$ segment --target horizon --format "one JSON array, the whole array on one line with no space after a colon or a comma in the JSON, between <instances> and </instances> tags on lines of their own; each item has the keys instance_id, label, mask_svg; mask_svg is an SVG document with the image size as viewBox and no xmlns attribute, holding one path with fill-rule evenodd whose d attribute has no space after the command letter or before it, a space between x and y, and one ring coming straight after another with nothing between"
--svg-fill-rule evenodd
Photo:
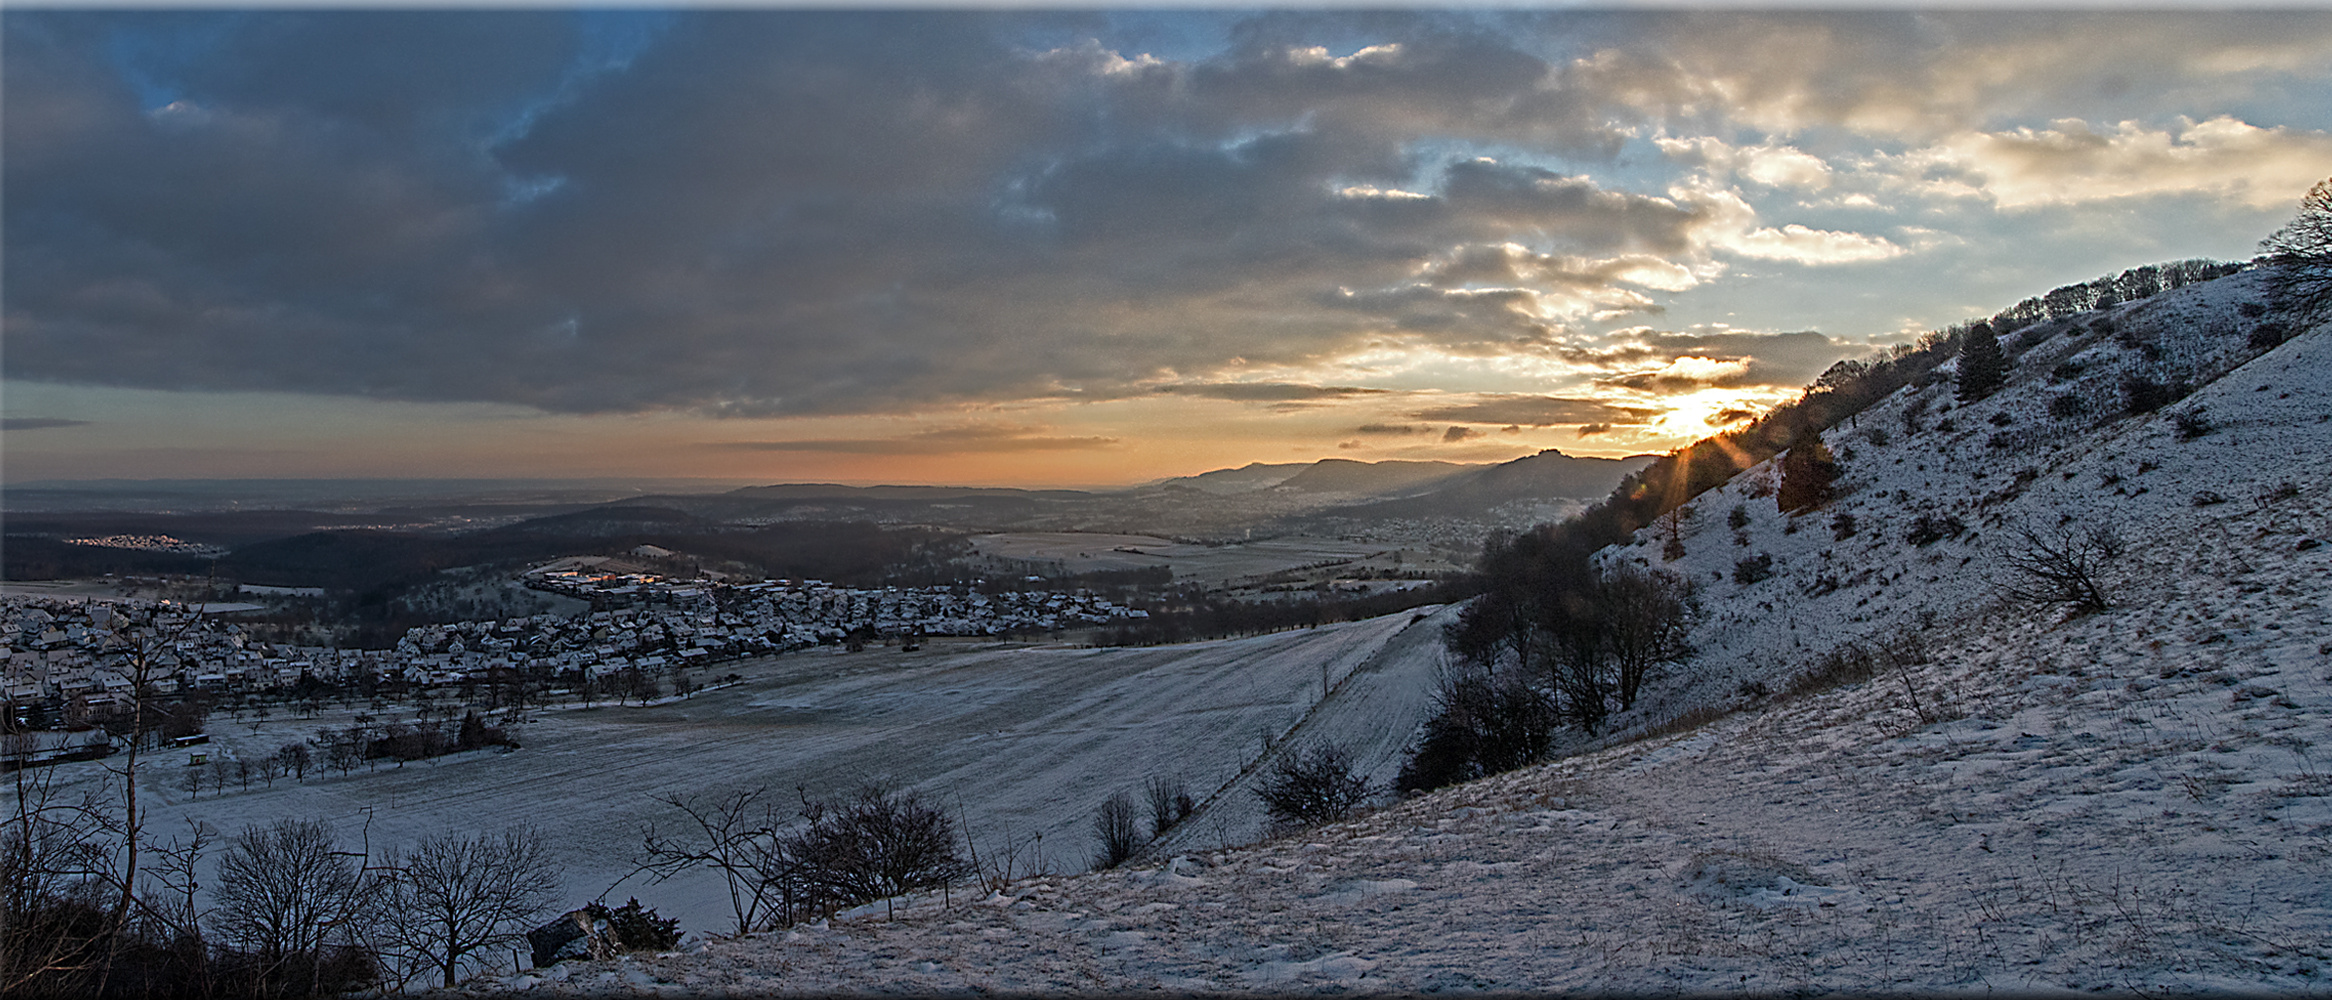
<instances>
[{"instance_id":1,"label":"horizon","mask_svg":"<svg viewBox=\"0 0 2332 1000\"><path fill-rule=\"evenodd\" d=\"M1236 471L1254 465L1313 465L1334 460L1377 465L1375 461L1330 456L1309 462L1279 463L1260 462L1114 483L1012 485L972 482L944 482L801 480L777 482L729 477L686 477L581 476L563 477L293 476L271 477L123 477L53 478L0 484L0 495L8 490L98 488L112 485L161 487L186 484L387 484L394 483L490 486L517 488L559 486L613 488L626 483L708 484L706 488L723 491L764 486L797 485L826 485L862 489L895 488L972 489L1103 492L1122 491L1220 471ZM1482 468L1522 460L1518 458L1500 462L1450 463L1470 468ZM1552 448L1522 458L1552 453L1566 457L1576 457ZM1655 458L1651 452L1612 457L1617 458ZM1381 462L1438 461L1430 459L1388 459Z\"/></svg>"},{"instance_id":2,"label":"horizon","mask_svg":"<svg viewBox=\"0 0 2332 1000\"><path fill-rule=\"evenodd\" d=\"M610 479L1107 490L1256 463L1515 460L1552 447L1579 458L1658 454L1748 421L1842 360L1862 358L2067 283L2185 257L2246 260L2332 162L2332 12L2309 10L1988 11L1466 10L1355 11L261 10L6 10L4 484L61 480Z\"/></svg>"}]
</instances>

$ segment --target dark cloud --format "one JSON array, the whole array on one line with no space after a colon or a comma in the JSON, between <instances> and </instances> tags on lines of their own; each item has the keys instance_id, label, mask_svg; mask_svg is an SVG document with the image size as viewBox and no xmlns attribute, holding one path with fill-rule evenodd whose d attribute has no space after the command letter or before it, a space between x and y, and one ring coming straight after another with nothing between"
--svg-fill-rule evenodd
<instances>
[{"instance_id":1,"label":"dark cloud","mask_svg":"<svg viewBox=\"0 0 2332 1000\"><path fill-rule=\"evenodd\" d=\"M1484 436L1482 432L1463 425L1452 425L1446 430L1441 439L1443 443L1456 443L1470 439Z\"/></svg>"},{"instance_id":2,"label":"dark cloud","mask_svg":"<svg viewBox=\"0 0 2332 1000\"><path fill-rule=\"evenodd\" d=\"M87 384L504 402L574 412L682 409L732 415L884 412L994 399L1108 399L1165 391L1289 405L1335 398L1333 387L1183 389L1238 371L1311 364L1393 339L1482 357L1553 345L1627 378L1686 353L1750 360L1743 385L1799 385L1854 348L1815 335L1599 338L1614 316L1662 309L1649 290L1689 288L1723 226L1750 224L1656 169L1614 157L1629 135L1866 128L1910 135L2062 98L2103 112L2179 90L2237 52L2275 66L2323 49L2325 17L2080 17L1348 12L1188 15L1225 22L1223 51L1175 60L1145 59L1091 14L1042 12L576 11L9 12L4 16L6 376ZM1493 423L1622 422L1594 412ZM2090 100L2109 75L2141 97Z\"/></svg>"},{"instance_id":3,"label":"dark cloud","mask_svg":"<svg viewBox=\"0 0 2332 1000\"><path fill-rule=\"evenodd\" d=\"M0 418L0 431L25 431L49 429L89 425L91 421L59 418L43 418L27 417L25 418Z\"/></svg>"},{"instance_id":4,"label":"dark cloud","mask_svg":"<svg viewBox=\"0 0 2332 1000\"><path fill-rule=\"evenodd\" d=\"M1432 428L1414 425L1372 423L1362 425L1354 429L1356 433L1368 435L1411 435L1430 432Z\"/></svg>"},{"instance_id":5,"label":"dark cloud","mask_svg":"<svg viewBox=\"0 0 2332 1000\"><path fill-rule=\"evenodd\" d=\"M1431 408L1412 415L1425 420L1538 427L1587 422L1602 422L1633 425L1646 423L1657 418L1663 410L1618 406L1593 400L1531 395L1514 395L1488 398L1476 402Z\"/></svg>"},{"instance_id":6,"label":"dark cloud","mask_svg":"<svg viewBox=\"0 0 2332 1000\"><path fill-rule=\"evenodd\" d=\"M1815 377L1841 359L1867 357L1875 352L1870 346L1840 341L1814 331L1773 334L1747 333L1694 334L1638 330L1625 333L1617 344L1568 354L1572 361L1607 368L1665 367L1678 358L1699 358L1715 362L1740 362L1740 369L1701 376L1658 370L1624 372L1597 379L1599 384L1658 393L1677 393L1701 388L1750 386L1796 388L1811 384Z\"/></svg>"},{"instance_id":7,"label":"dark cloud","mask_svg":"<svg viewBox=\"0 0 2332 1000\"><path fill-rule=\"evenodd\" d=\"M1679 394L1709 387L1728 387L1741 385L1743 379L1737 376L1697 377L1648 372L1596 380L1598 385L1631 389L1656 394Z\"/></svg>"},{"instance_id":8,"label":"dark cloud","mask_svg":"<svg viewBox=\"0 0 2332 1000\"><path fill-rule=\"evenodd\" d=\"M1369 395L1384 394L1387 390L1357 387L1321 386L1290 383L1193 383L1189 384L1171 384L1154 387L1153 391L1162 394L1188 395L1243 402L1296 402L1338 399Z\"/></svg>"},{"instance_id":9,"label":"dark cloud","mask_svg":"<svg viewBox=\"0 0 2332 1000\"><path fill-rule=\"evenodd\" d=\"M1110 437L1064 437L1036 435L1021 429L974 427L940 429L894 438L860 439L821 439L727 442L712 443L709 447L723 450L838 453L877 455L926 455L971 453L1002 453L1106 448L1119 443Z\"/></svg>"},{"instance_id":10,"label":"dark cloud","mask_svg":"<svg viewBox=\"0 0 2332 1000\"><path fill-rule=\"evenodd\" d=\"M1760 415L1758 411L1745 408L1729 407L1716 411L1703 419L1711 427L1723 427L1753 419Z\"/></svg>"},{"instance_id":11,"label":"dark cloud","mask_svg":"<svg viewBox=\"0 0 2332 1000\"><path fill-rule=\"evenodd\" d=\"M1613 425L1606 423L1591 423L1580 425L1576 430L1576 436L1582 439L1608 433L1613 429Z\"/></svg>"},{"instance_id":12,"label":"dark cloud","mask_svg":"<svg viewBox=\"0 0 2332 1000\"><path fill-rule=\"evenodd\" d=\"M430 400L492 400L574 412L685 408L731 414L870 412L960 400L1126 396L1165 373L1313 359L1390 327L1471 343L1537 335L1518 292L1456 291L1307 310L1342 289L1389 290L1448 247L1520 238L1585 251L1681 246L1690 211L1544 169L1419 156L1421 134L1523 137L1566 148L1609 148L1601 117L1534 98L1553 64L1465 16L1281 20L1207 60L1137 66L1097 43L1040 51L1024 39L1092 21L1077 14L679 12L617 60L593 36L591 14L406 11L155 16L9 12L6 39L9 376L181 389L268 389ZM1343 193L1351 185L1390 190L1423 173L1427 196L1401 204ZM1378 46L1346 59L1304 41L1358 36Z\"/></svg>"}]
</instances>

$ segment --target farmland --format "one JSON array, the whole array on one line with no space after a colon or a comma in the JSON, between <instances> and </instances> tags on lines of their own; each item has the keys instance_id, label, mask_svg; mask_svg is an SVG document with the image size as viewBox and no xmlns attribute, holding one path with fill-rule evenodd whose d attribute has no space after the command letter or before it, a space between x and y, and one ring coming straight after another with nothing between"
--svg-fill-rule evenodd
<instances>
[{"instance_id":1,"label":"farmland","mask_svg":"<svg viewBox=\"0 0 2332 1000\"><path fill-rule=\"evenodd\" d=\"M182 761L159 756L143 782L156 831L204 822L225 832L280 817L324 817L350 842L410 843L433 831L529 823L541 826L564 867L568 902L592 899L628 874L643 823L679 819L653 796L715 795L764 785L786 802L800 785L813 796L841 793L866 780L914 790L959 812L975 845L992 856L1017 843L1020 870L1078 871L1086 867L1092 809L1113 791L1134 790L1152 774L1179 773L1200 796L1221 792L1176 838L1209 846L1252 840L1261 833L1261 813L1235 778L1261 754L1325 737L1352 742L1381 780L1398 768L1400 745L1424 714L1444 612L1423 612L1247 638L1149 649L1096 649L966 640L936 642L916 652L877 647L855 655L827 646L738 664L739 683L641 707L562 708L542 712L511 732L523 748L510 752L478 751L420 762L187 794ZM635 895L694 929L719 930L727 909L714 879L685 877L657 886L635 878L614 887L614 899ZM317 719L214 720L211 752L256 756L347 719L329 710ZM100 763L65 765L77 784L101 781Z\"/></svg>"}]
</instances>

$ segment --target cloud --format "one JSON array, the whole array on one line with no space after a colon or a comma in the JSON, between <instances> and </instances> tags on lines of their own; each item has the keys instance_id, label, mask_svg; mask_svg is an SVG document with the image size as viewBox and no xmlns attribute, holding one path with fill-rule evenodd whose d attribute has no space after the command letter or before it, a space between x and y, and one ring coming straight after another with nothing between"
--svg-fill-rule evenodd
<instances>
[{"instance_id":1,"label":"cloud","mask_svg":"<svg viewBox=\"0 0 2332 1000\"><path fill-rule=\"evenodd\" d=\"M1884 238L1853 233L1817 230L1793 223L1779 228L1760 228L1724 240L1720 245L1744 256L1812 265L1847 263L1883 260L1904 255L1907 251Z\"/></svg>"},{"instance_id":2,"label":"cloud","mask_svg":"<svg viewBox=\"0 0 2332 1000\"><path fill-rule=\"evenodd\" d=\"M1155 386L1151 391L1162 394L1186 395L1242 402L1274 402L1279 403L1331 400L1386 393L1387 390L1345 386L1322 386L1275 382L1253 383L1180 383Z\"/></svg>"},{"instance_id":3,"label":"cloud","mask_svg":"<svg viewBox=\"0 0 2332 1000\"><path fill-rule=\"evenodd\" d=\"M1697 305L1741 287L1747 262L1880 265L1964 235L1967 213L2192 192L2242 205L2289 204L2327 157L2321 112L2305 101L2332 71L2332 17L2309 11L2129 14L1380 11L1188 14L1219 45L1158 51L1109 19L1078 12L679 10L648 14L413 10L236 13L8 11L5 51L7 378L202 391L265 390L397 400L502 402L561 412L683 411L727 415L900 413L1016 399L1108 400L1162 393L1284 405L1337 401L1340 387L1240 382L1242 372L1312 370L1392 345L1452 356L1531 361L1557 350L1634 359L1599 371L1638 374L1676 358L1614 326L1660 315L1725 316ZM1937 203L1936 240L1856 230L1854 198L1894 193ZM1805 366L1783 343L1707 356L1748 359L1744 385L1785 378Z\"/></svg>"},{"instance_id":4,"label":"cloud","mask_svg":"<svg viewBox=\"0 0 2332 1000\"><path fill-rule=\"evenodd\" d=\"M1848 232L1820 230L1793 222L1778 228L1756 226L1757 212L1735 189L1717 187L1704 180L1687 186L1685 199L1695 204L1707 220L1700 237L1708 246L1750 258L1786 261L1811 266L1885 260L1908 252L1884 238Z\"/></svg>"},{"instance_id":5,"label":"cloud","mask_svg":"<svg viewBox=\"0 0 2332 1000\"><path fill-rule=\"evenodd\" d=\"M1790 146L1772 143L1751 147L1736 147L1713 135L1686 138L1660 137L1653 141L1663 152L1679 162L1705 167L1719 173L1734 175L1770 187L1817 192L1830 186L1833 170L1823 159Z\"/></svg>"},{"instance_id":6,"label":"cloud","mask_svg":"<svg viewBox=\"0 0 2332 1000\"><path fill-rule=\"evenodd\" d=\"M1597 379L1598 384L1633 389L1660 394L1675 394L1713 387L1732 387L1742 385L1749 376L1750 360L1746 358L1716 359L1693 355L1679 356L1659 369Z\"/></svg>"},{"instance_id":7,"label":"cloud","mask_svg":"<svg viewBox=\"0 0 2332 1000\"><path fill-rule=\"evenodd\" d=\"M1414 425L1371 423L1356 427L1354 432L1366 435L1411 435L1430 432L1432 428Z\"/></svg>"},{"instance_id":8,"label":"cloud","mask_svg":"<svg viewBox=\"0 0 2332 1000\"><path fill-rule=\"evenodd\" d=\"M1318 308L1339 289L1399 289L1420 262L1453 246L1528 239L1544 253L1635 255L1607 277L1677 288L1680 274L1656 254L1687 246L1694 213L1660 196L1618 191L1579 175L1467 156L1422 161L1410 146L1427 129L1605 145L1598 117L1568 114L1536 97L1548 63L1457 18L1379 18L1380 43L1326 56L1286 38L1335 26L1261 21L1226 53L1180 63L1090 44L1032 51L1022 38L1083 21L1072 15L683 12L617 66L589 62L569 17L535 16L476 24L448 12L202 20L237 61L176 72L173 104L201 114L156 114L118 74L106 23L61 14L10 19L8 255L12 281L7 370L13 377L210 390L270 389L420 400L491 400L576 412L684 409L739 415L896 412L952 402L1031 398L1108 398L1141 392L1163 374L1333 357L1391 325L1477 343L1529 335L1531 315L1645 309L1640 293L1598 291L1598 274L1568 276L1563 292L1444 290L1438 304L1383 296L1354 309ZM464 41L405 66L393 56L435 30ZM1417 199L1347 196L1398 190L1423 166Z\"/></svg>"},{"instance_id":9,"label":"cloud","mask_svg":"<svg viewBox=\"0 0 2332 1000\"><path fill-rule=\"evenodd\" d=\"M1773 334L1742 332L1688 333L1639 328L1616 336L1611 346L1599 352L1575 356L1583 363L1601 364L1616 371L1605 379L1615 385L1630 379L1667 380L1665 384L1633 386L1674 393L1708 385L1795 388L1810 384L1817 375L1839 360L1870 355L1871 347L1836 340L1814 331Z\"/></svg>"},{"instance_id":10,"label":"cloud","mask_svg":"<svg viewBox=\"0 0 2332 1000\"><path fill-rule=\"evenodd\" d=\"M764 441L732 441L709 443L707 447L725 450L836 453L901 456L976 453L1007 453L1107 448L1118 444L1118 439L1107 437L1060 437L1036 435L1023 428L963 427L932 430L894 438L856 439L815 439Z\"/></svg>"},{"instance_id":11,"label":"cloud","mask_svg":"<svg viewBox=\"0 0 2332 1000\"><path fill-rule=\"evenodd\" d=\"M0 418L0 430L17 432L90 425L90 421L73 419L26 417Z\"/></svg>"},{"instance_id":12,"label":"cloud","mask_svg":"<svg viewBox=\"0 0 2332 1000\"><path fill-rule=\"evenodd\" d=\"M1484 436L1482 432L1462 425L1452 425L1446 430L1441 439L1444 444L1457 443Z\"/></svg>"},{"instance_id":13,"label":"cloud","mask_svg":"<svg viewBox=\"0 0 2332 1000\"><path fill-rule=\"evenodd\" d=\"M1422 420L1538 427L1599 421L1620 424L1643 424L1657 418L1663 410L1621 406L1595 400L1531 395L1490 396L1474 402L1431 408L1412 414Z\"/></svg>"},{"instance_id":14,"label":"cloud","mask_svg":"<svg viewBox=\"0 0 2332 1000\"><path fill-rule=\"evenodd\" d=\"M2317 12L2208 10L2204 11L1876 11L1700 12L1645 16L1624 39L1567 64L1559 73L1569 87L1601 93L1645 119L1721 136L1744 130L1785 137L1828 128L1883 139L1930 140L2003 119L2049 117L2044 109L2080 109L2084 117L2122 120L2171 108L2224 108L2244 95L2278 91L2289 77L2320 78L2332 60L2332 20Z\"/></svg>"},{"instance_id":15,"label":"cloud","mask_svg":"<svg viewBox=\"0 0 2332 1000\"><path fill-rule=\"evenodd\" d=\"M1999 132L1966 132L1888 161L1899 183L1927 194L1984 198L2008 210L2206 192L2258 209L2283 208L2324 175L2332 161L2332 134L2281 127L2264 128L2224 115L2199 122L2184 120L2169 128L2153 128L2131 121L2102 127L2076 119L2059 120L2046 129L2024 128Z\"/></svg>"},{"instance_id":16,"label":"cloud","mask_svg":"<svg viewBox=\"0 0 2332 1000\"><path fill-rule=\"evenodd\" d=\"M1606 423L1591 423L1580 425L1576 430L1576 437L1583 439L1608 433L1613 430L1613 425Z\"/></svg>"}]
</instances>

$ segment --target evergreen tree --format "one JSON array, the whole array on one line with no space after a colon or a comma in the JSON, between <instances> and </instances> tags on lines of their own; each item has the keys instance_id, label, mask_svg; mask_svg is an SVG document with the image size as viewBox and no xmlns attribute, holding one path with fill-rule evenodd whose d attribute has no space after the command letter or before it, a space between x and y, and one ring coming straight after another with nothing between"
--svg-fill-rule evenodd
<instances>
[{"instance_id":1,"label":"evergreen tree","mask_svg":"<svg viewBox=\"0 0 2332 1000\"><path fill-rule=\"evenodd\" d=\"M1978 322L1970 329L1961 348L1957 381L1957 397L1962 403L1978 400L1990 395L2002 386L2006 377L2007 363L1994 330L1989 323Z\"/></svg>"}]
</instances>

